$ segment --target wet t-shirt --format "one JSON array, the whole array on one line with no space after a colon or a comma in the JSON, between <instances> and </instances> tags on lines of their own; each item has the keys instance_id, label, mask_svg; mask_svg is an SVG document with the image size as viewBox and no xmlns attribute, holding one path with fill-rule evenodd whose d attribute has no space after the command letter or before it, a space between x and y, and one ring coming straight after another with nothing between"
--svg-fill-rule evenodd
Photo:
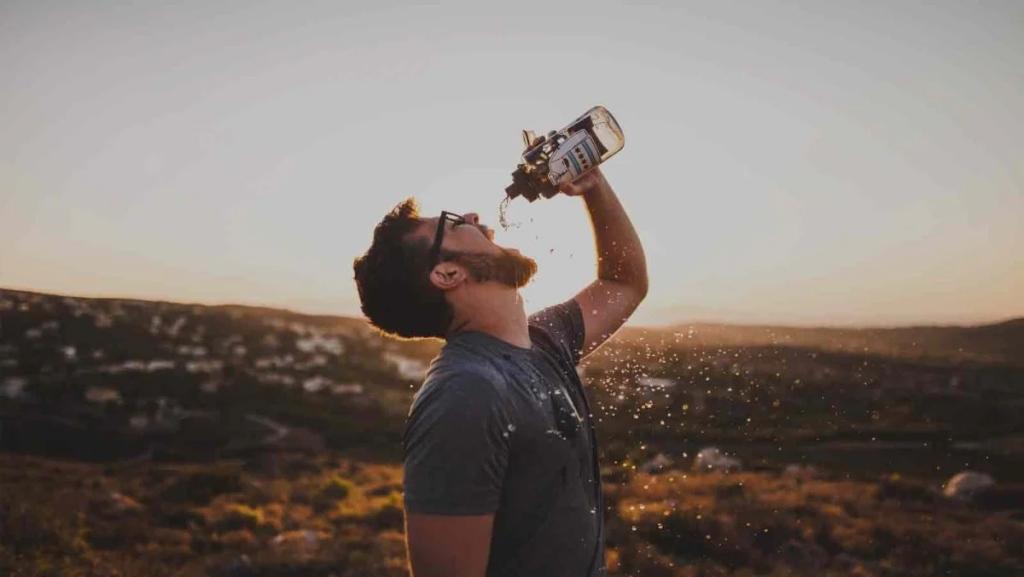
<instances>
[{"instance_id":1,"label":"wet t-shirt","mask_svg":"<svg viewBox=\"0 0 1024 577\"><path fill-rule=\"evenodd\" d=\"M582 313L574 299L538 312L528 320L532 347L521 348L482 332L466 331L451 337L430 366L425 381L415 395L407 421L404 439L404 499L407 512L446 515L495 515L486 576L572 577L604 575L603 516L594 437L588 402L575 369L584 341Z\"/></svg>"}]
</instances>

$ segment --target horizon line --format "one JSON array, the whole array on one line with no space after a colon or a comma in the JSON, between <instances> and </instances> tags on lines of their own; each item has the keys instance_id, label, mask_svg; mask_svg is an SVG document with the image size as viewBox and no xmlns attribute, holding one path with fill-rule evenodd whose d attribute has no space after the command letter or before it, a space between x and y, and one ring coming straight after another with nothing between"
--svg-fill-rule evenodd
<instances>
[{"instance_id":1,"label":"horizon line","mask_svg":"<svg viewBox=\"0 0 1024 577\"><path fill-rule=\"evenodd\" d=\"M913 323L892 325L842 324L827 325L795 323L797 324L754 322L750 323L695 319L671 321L663 324L635 324L628 322L621 328L630 329L666 330L688 326L721 326L751 328L774 328L808 330L818 329L833 330L878 330L940 328L975 328L999 325L1015 321L1024 320L1024 315L1020 315L976 323L948 324L933 323L929 324ZM160 298L152 298L87 294L71 294L60 292L49 292L37 289L19 288L0 286L0 291L17 292L45 296L94 300L113 300L171 304L187 306L224 307L238 307L270 309L292 314L313 317L335 317L356 320L369 324L369 320L361 315L351 315L333 312L313 312L292 308L286 305L258 303L199 301L179 301Z\"/></svg>"}]
</instances>

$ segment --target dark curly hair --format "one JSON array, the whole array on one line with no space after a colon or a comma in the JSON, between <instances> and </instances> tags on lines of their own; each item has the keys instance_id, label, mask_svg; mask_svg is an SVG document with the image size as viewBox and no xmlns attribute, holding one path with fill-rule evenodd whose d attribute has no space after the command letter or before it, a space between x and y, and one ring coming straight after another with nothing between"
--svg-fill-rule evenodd
<instances>
[{"instance_id":1,"label":"dark curly hair","mask_svg":"<svg viewBox=\"0 0 1024 577\"><path fill-rule=\"evenodd\" d=\"M353 265L354 277L361 303L362 311L374 326L386 333L403 338L442 338L452 319L453 312L442 291L429 282L429 260L430 240L406 238L420 223L418 206L414 198L409 198L392 209L374 229L372 244L365 254L355 259Z\"/></svg>"}]
</instances>

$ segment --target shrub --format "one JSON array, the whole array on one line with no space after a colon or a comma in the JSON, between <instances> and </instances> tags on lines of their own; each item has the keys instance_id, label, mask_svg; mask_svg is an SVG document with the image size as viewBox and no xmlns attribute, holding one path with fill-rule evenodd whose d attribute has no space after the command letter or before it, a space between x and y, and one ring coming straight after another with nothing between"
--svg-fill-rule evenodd
<instances>
[{"instance_id":1,"label":"shrub","mask_svg":"<svg viewBox=\"0 0 1024 577\"><path fill-rule=\"evenodd\" d=\"M355 487L354 483L337 475L330 475L321 483L313 497L313 503L316 509L321 512L329 509L338 501L343 500L351 494Z\"/></svg>"},{"instance_id":2,"label":"shrub","mask_svg":"<svg viewBox=\"0 0 1024 577\"><path fill-rule=\"evenodd\" d=\"M185 474L168 482L159 494L159 499L167 502L203 504L207 503L216 496L224 493L239 492L242 488L242 481L241 470L237 467L217 467Z\"/></svg>"},{"instance_id":3,"label":"shrub","mask_svg":"<svg viewBox=\"0 0 1024 577\"><path fill-rule=\"evenodd\" d=\"M320 488L319 497L327 499L337 500L341 500L345 498L351 493L355 486L352 482L337 475L332 475L323 482Z\"/></svg>"},{"instance_id":4,"label":"shrub","mask_svg":"<svg viewBox=\"0 0 1024 577\"><path fill-rule=\"evenodd\" d=\"M883 500L889 499L897 501L924 503L928 504L937 502L939 495L932 489L923 483L906 480L895 474L881 478L879 482L878 493L878 499Z\"/></svg>"},{"instance_id":5,"label":"shrub","mask_svg":"<svg viewBox=\"0 0 1024 577\"><path fill-rule=\"evenodd\" d=\"M213 524L215 530L222 531L234 531L242 529L258 529L265 524L263 512L259 509L242 504L231 504L226 506L224 510L216 519Z\"/></svg>"},{"instance_id":6,"label":"shrub","mask_svg":"<svg viewBox=\"0 0 1024 577\"><path fill-rule=\"evenodd\" d=\"M44 577L81 577L87 574L87 568L94 559L94 554L85 537L87 533L84 516L80 511L70 511L58 505L49 494L42 494L27 486L17 487L6 486L0 492L0 575L20 575Z\"/></svg>"},{"instance_id":7,"label":"shrub","mask_svg":"<svg viewBox=\"0 0 1024 577\"><path fill-rule=\"evenodd\" d=\"M723 483L725 484L717 485L714 489L714 495L716 499L720 501L743 500L746 496L746 492L743 483Z\"/></svg>"},{"instance_id":8,"label":"shrub","mask_svg":"<svg viewBox=\"0 0 1024 577\"><path fill-rule=\"evenodd\" d=\"M378 507L368 519L370 526L379 529L401 529L404 521L404 513L402 495L397 492L392 492L386 497L377 501Z\"/></svg>"}]
</instances>

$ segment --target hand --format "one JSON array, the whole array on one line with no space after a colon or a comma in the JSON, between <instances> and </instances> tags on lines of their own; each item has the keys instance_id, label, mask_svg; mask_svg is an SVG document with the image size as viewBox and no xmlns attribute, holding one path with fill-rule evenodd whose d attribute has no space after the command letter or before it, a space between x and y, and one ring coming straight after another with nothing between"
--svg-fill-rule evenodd
<instances>
[{"instance_id":1,"label":"hand","mask_svg":"<svg viewBox=\"0 0 1024 577\"><path fill-rule=\"evenodd\" d=\"M568 196L581 196L593 190L604 188L610 186L598 167L594 167L571 182L564 183L559 185L558 190Z\"/></svg>"}]
</instances>

